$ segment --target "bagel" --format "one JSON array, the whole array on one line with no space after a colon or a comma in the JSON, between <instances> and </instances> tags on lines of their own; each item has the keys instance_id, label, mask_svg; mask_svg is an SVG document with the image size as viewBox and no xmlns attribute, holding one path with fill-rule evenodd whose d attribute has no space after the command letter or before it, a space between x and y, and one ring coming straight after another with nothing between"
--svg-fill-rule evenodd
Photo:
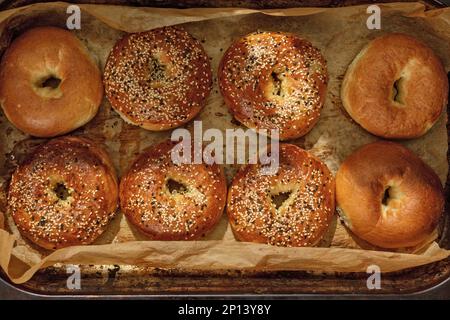
<instances>
[{"instance_id":1,"label":"bagel","mask_svg":"<svg viewBox=\"0 0 450 320\"><path fill-rule=\"evenodd\" d=\"M396 143L384 141L380 141L363 146L350 155L341 165L336 175L336 192L340 215L347 227L358 237L376 246L383 248L404 248L416 246L426 240L436 228L444 207L444 201L443 188L439 178L430 167L406 147Z\"/></svg>"},{"instance_id":2,"label":"bagel","mask_svg":"<svg viewBox=\"0 0 450 320\"><path fill-rule=\"evenodd\" d=\"M260 164L249 164L242 167L233 179L228 195L227 206L227 212L234 235L240 241L264 243L279 246L314 246L318 243L328 230L335 210L335 191L334 179L330 171L324 163L306 151L297 146L289 144L280 144L279 166L277 174L271 175L264 174Z\"/></svg>"},{"instance_id":3,"label":"bagel","mask_svg":"<svg viewBox=\"0 0 450 320\"><path fill-rule=\"evenodd\" d=\"M189 121L197 115L204 106L212 86L212 77L209 59L200 43L183 29L176 27L165 27L139 33L128 34L118 41L112 50L107 61L104 74L104 83L107 96L112 106L126 122L153 131L165 130L177 127Z\"/></svg>"},{"instance_id":4,"label":"bagel","mask_svg":"<svg viewBox=\"0 0 450 320\"><path fill-rule=\"evenodd\" d=\"M70 32L63 29L52 27L37 27L27 31L15 39L3 55L0 66L0 102L4 112L9 121L21 131L36 137L52 137L65 134L82 126L88 122L96 115L103 96L103 88L100 71L87 49L79 39Z\"/></svg>"},{"instance_id":5,"label":"bagel","mask_svg":"<svg viewBox=\"0 0 450 320\"><path fill-rule=\"evenodd\" d=\"M325 60L318 49L312 46L310 42L293 34L277 32L256 32L239 39L231 45L225 53L220 63L218 75L220 89L225 102L234 117L240 122L246 126L264 134L270 134L267 130L279 130L279 140L286 140L300 137L309 132L318 120L324 103L328 78Z\"/></svg>"},{"instance_id":6,"label":"bagel","mask_svg":"<svg viewBox=\"0 0 450 320\"><path fill-rule=\"evenodd\" d=\"M7 208L19 230L24 236L36 244L46 249L52 250L70 246L90 244L102 233L115 212L118 204L118 184L114 169L106 152L101 148L88 139L78 137L67 136L56 138L41 146L22 163L14 172L9 186Z\"/></svg>"},{"instance_id":7,"label":"bagel","mask_svg":"<svg viewBox=\"0 0 450 320\"><path fill-rule=\"evenodd\" d=\"M171 158L171 151L178 143L169 140L151 147L139 156L122 179L120 185L120 202L122 210L132 225L151 240L192 240L200 238L212 229L217 223L222 215L225 204L227 190L226 181L222 168L216 164L211 165L201 164L175 164Z\"/></svg>"},{"instance_id":8,"label":"bagel","mask_svg":"<svg viewBox=\"0 0 450 320\"><path fill-rule=\"evenodd\" d=\"M341 89L341 98L345 109L355 122L371 133L384 138L397 139L405 139L414 138L424 135L434 124L447 104L449 88L446 72L440 60L429 47L410 36L402 34L395 33L382 36L370 42L357 56L350 65L345 75Z\"/></svg>"}]
</instances>

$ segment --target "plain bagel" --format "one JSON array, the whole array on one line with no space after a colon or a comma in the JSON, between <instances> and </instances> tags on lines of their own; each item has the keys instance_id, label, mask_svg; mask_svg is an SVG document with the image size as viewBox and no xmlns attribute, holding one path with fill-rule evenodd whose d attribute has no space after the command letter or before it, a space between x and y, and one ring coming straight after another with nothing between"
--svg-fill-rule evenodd
<instances>
[{"instance_id":1,"label":"plain bagel","mask_svg":"<svg viewBox=\"0 0 450 320\"><path fill-rule=\"evenodd\" d=\"M54 27L37 27L27 31L14 40L3 56L0 67L0 99L3 110L6 116L13 125L24 132L37 137L52 137L70 132L82 126L88 122L96 115L103 96L103 88L100 71L84 44L73 34L66 30Z\"/></svg>"},{"instance_id":2,"label":"plain bagel","mask_svg":"<svg viewBox=\"0 0 450 320\"><path fill-rule=\"evenodd\" d=\"M341 165L336 175L336 195L341 217L352 232L360 238L374 245L384 248L401 248L412 247L421 243L428 238L435 229L444 207L443 187L438 177L433 170L411 151L399 144L385 141L380 141L363 146L349 156Z\"/></svg>"},{"instance_id":3,"label":"plain bagel","mask_svg":"<svg viewBox=\"0 0 450 320\"><path fill-rule=\"evenodd\" d=\"M414 138L425 134L436 122L447 103L449 86L445 70L440 60L428 46L408 35L394 33L382 36L370 42L357 56L348 68L342 85L341 96L344 108L355 121L365 129L375 135L386 138Z\"/></svg>"}]
</instances>

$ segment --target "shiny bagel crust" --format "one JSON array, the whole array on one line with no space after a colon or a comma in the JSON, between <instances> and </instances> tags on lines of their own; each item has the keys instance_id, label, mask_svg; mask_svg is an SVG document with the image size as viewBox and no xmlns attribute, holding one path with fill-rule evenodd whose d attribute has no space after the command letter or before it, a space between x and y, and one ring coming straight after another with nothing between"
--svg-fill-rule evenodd
<instances>
[{"instance_id":1,"label":"shiny bagel crust","mask_svg":"<svg viewBox=\"0 0 450 320\"><path fill-rule=\"evenodd\" d=\"M348 113L358 124L371 133L384 138L399 139L415 138L424 135L434 124L447 104L449 87L446 72L440 60L429 47L412 37L404 34L393 33L382 36L370 42L357 56L349 66L343 81L341 92L341 97L344 107Z\"/></svg>"},{"instance_id":2,"label":"shiny bagel crust","mask_svg":"<svg viewBox=\"0 0 450 320\"><path fill-rule=\"evenodd\" d=\"M51 250L76 245L90 244L103 232L118 207L118 183L115 172L108 155L103 149L88 139L72 136L56 138L41 146L22 163L13 173L8 194L8 210L22 235L41 247Z\"/></svg>"},{"instance_id":3,"label":"shiny bagel crust","mask_svg":"<svg viewBox=\"0 0 450 320\"><path fill-rule=\"evenodd\" d=\"M270 135L270 130L279 129L279 140L287 140L301 137L310 131L317 122L325 100L328 77L325 60L318 49L312 46L310 42L293 34L277 32L256 32L239 39L232 44L225 53L220 63L218 75L220 89L225 102L234 117L244 125L261 133Z\"/></svg>"},{"instance_id":4,"label":"shiny bagel crust","mask_svg":"<svg viewBox=\"0 0 450 320\"><path fill-rule=\"evenodd\" d=\"M165 130L177 127L189 121L197 115L205 105L212 86L212 75L209 59L200 42L194 38L182 28L176 27L165 27L139 33L127 34L116 43L109 56L106 65L104 75L104 83L107 96L113 108L120 114L124 121L148 130L156 131Z\"/></svg>"},{"instance_id":5,"label":"shiny bagel crust","mask_svg":"<svg viewBox=\"0 0 450 320\"><path fill-rule=\"evenodd\" d=\"M103 96L103 87L100 71L84 44L71 32L63 29L52 27L37 27L27 31L15 39L3 55L0 66L0 101L4 112L9 121L20 130L33 136L42 137L52 137L64 134L79 128L88 122L96 115ZM44 85L46 80L52 77L60 79L59 87L54 88Z\"/></svg>"},{"instance_id":6,"label":"shiny bagel crust","mask_svg":"<svg viewBox=\"0 0 450 320\"><path fill-rule=\"evenodd\" d=\"M279 168L277 173L272 175L263 174L261 164L249 164L242 167L235 176L229 189L227 204L227 212L232 229L236 238L241 241L263 243L279 246L295 247L300 246L313 246L317 244L328 230L333 215L335 211L335 185L333 176L325 164L308 152L295 145L289 144L280 144ZM286 193L287 198L277 207L272 197Z\"/></svg>"},{"instance_id":7,"label":"shiny bagel crust","mask_svg":"<svg viewBox=\"0 0 450 320\"><path fill-rule=\"evenodd\" d=\"M122 179L120 186L120 201L122 210L130 222L142 233L152 240L194 240L200 238L210 231L218 222L223 213L226 200L227 187L225 177L222 168L216 164L211 165L203 164L175 164L171 159L171 150L178 144L169 140L151 147L140 155ZM171 190L170 186L171 182L175 182L183 186L184 190L175 188Z\"/></svg>"},{"instance_id":8,"label":"shiny bagel crust","mask_svg":"<svg viewBox=\"0 0 450 320\"><path fill-rule=\"evenodd\" d=\"M336 175L336 192L340 215L351 231L360 238L376 246L384 248L404 248L416 246L426 240L436 228L444 207L443 187L438 177L433 170L411 151L400 144L384 141L380 141L363 146L350 155L341 165Z\"/></svg>"}]
</instances>

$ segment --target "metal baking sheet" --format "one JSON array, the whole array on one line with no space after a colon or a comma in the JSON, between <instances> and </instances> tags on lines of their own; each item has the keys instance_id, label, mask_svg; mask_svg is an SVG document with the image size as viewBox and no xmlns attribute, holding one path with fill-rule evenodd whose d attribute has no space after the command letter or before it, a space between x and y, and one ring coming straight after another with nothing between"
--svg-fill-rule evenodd
<instances>
[{"instance_id":1,"label":"metal baking sheet","mask_svg":"<svg viewBox=\"0 0 450 320\"><path fill-rule=\"evenodd\" d=\"M39 271L30 281L23 285L14 287L19 291L23 290L31 294L77 296L81 295L110 296L151 296L192 295L224 295L263 294L267 295L282 294L292 295L327 294L370 294L375 292L369 290L366 285L367 273L316 273L299 271L279 272L257 272L225 271L220 273L214 272L187 272L183 270L168 270L140 267L132 267L124 269L118 266L81 266L83 289L75 291L66 288L67 275L64 268L52 267ZM450 277L450 258L436 263L399 272L383 274L383 286L381 290L376 290L376 294L402 294L418 292L437 287ZM446 220L444 224L444 231L439 244L446 248L450 247L450 222L448 218L450 209L450 179L447 179L446 192ZM178 7L176 1L166 1L164 5L158 1L158 5L165 6ZM439 7L444 5L443 1L428 2L430 7ZM18 5L5 2L0 5L0 8L5 9ZM239 1L240 6L247 7L251 1ZM365 2L348 0L347 4L360 4ZM210 6L218 6L219 1L209 1ZM276 1L271 1L269 7L276 7ZM324 5L325 1L317 1L316 6ZM27 4L31 1L21 1L20 4ZM121 1L112 1L112 3L124 3ZM295 6L302 6L294 0ZM282 5L277 7L286 7Z\"/></svg>"}]
</instances>

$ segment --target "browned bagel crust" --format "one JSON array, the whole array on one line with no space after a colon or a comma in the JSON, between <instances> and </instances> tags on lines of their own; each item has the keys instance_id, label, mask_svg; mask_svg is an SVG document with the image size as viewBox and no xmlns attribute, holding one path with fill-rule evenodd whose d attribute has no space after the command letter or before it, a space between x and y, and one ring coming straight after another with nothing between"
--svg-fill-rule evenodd
<instances>
[{"instance_id":1,"label":"browned bagel crust","mask_svg":"<svg viewBox=\"0 0 450 320\"><path fill-rule=\"evenodd\" d=\"M226 181L223 171L219 165L193 164L187 164L175 165L171 159L171 150L177 143L170 140L151 147L138 157L127 174L122 178L120 186L120 201L122 210L130 222L149 238L153 240L194 240L200 238L212 229L217 223L222 215L225 205L227 188ZM169 190L168 180L173 180L184 185L186 191L176 190Z\"/></svg>"},{"instance_id":2,"label":"browned bagel crust","mask_svg":"<svg viewBox=\"0 0 450 320\"><path fill-rule=\"evenodd\" d=\"M396 139L407 138L416 138L426 133L435 123L447 104L449 87L446 72L440 60L429 47L412 37L407 35L394 33L382 36L372 41L361 51L348 68L343 83L341 91L341 97L344 107L352 118L365 129L371 133L380 137Z\"/></svg>"},{"instance_id":3,"label":"browned bagel crust","mask_svg":"<svg viewBox=\"0 0 450 320\"><path fill-rule=\"evenodd\" d=\"M70 132L82 126L88 122L96 115L103 96L103 88L101 74L98 67L81 41L69 31L53 27L37 27L27 31L14 40L3 56L0 67L0 99L3 110L10 122L19 129L31 135L39 137L52 137ZM43 87L45 80L52 76L62 80L57 88Z\"/></svg>"},{"instance_id":4,"label":"browned bagel crust","mask_svg":"<svg viewBox=\"0 0 450 320\"><path fill-rule=\"evenodd\" d=\"M227 212L234 235L239 241L266 243L279 246L315 246L328 230L332 217L335 211L335 186L332 174L324 163L306 151L297 146L289 144L280 144L280 166L277 175L261 175L261 166L252 164L242 167L235 176L229 189L227 204ZM289 196L277 209L271 198L276 194L291 192Z\"/></svg>"},{"instance_id":5,"label":"browned bagel crust","mask_svg":"<svg viewBox=\"0 0 450 320\"><path fill-rule=\"evenodd\" d=\"M218 74L220 89L226 104L236 119L247 127L257 130L266 129L279 129L280 140L293 139L304 135L309 132L318 120L325 100L328 77L325 60L318 49L314 48L311 43L292 34L277 32L256 32L239 39L231 45L225 53L221 61Z\"/></svg>"},{"instance_id":6,"label":"browned bagel crust","mask_svg":"<svg viewBox=\"0 0 450 320\"><path fill-rule=\"evenodd\" d=\"M384 141L380 141L363 146L350 155L342 164L337 172L336 183L337 202L339 206L341 216L346 224L355 235L378 247L387 248L401 248L412 247L421 243L428 238L435 229L444 207L443 187L438 177L431 168L406 147L396 143ZM385 193L389 186L387 199Z\"/></svg>"},{"instance_id":7,"label":"browned bagel crust","mask_svg":"<svg viewBox=\"0 0 450 320\"><path fill-rule=\"evenodd\" d=\"M204 106L212 86L212 77L209 59L201 44L183 29L176 27L164 27L145 32L128 34L118 41L112 50L107 61L104 74L104 83L107 96L112 106L126 122L139 126L148 130L159 131L177 127L189 121L197 115Z\"/></svg>"},{"instance_id":8,"label":"browned bagel crust","mask_svg":"<svg viewBox=\"0 0 450 320\"><path fill-rule=\"evenodd\" d=\"M118 205L118 184L114 169L106 152L101 148L88 139L71 136L67 136L54 139L41 146L18 167L12 176L8 196L8 211L12 216L20 232L31 241L44 248L52 250L70 246L88 244L92 243L104 230L107 224L114 214ZM63 193L57 189L57 184L63 184L67 191L65 200L57 196Z\"/></svg>"}]
</instances>

